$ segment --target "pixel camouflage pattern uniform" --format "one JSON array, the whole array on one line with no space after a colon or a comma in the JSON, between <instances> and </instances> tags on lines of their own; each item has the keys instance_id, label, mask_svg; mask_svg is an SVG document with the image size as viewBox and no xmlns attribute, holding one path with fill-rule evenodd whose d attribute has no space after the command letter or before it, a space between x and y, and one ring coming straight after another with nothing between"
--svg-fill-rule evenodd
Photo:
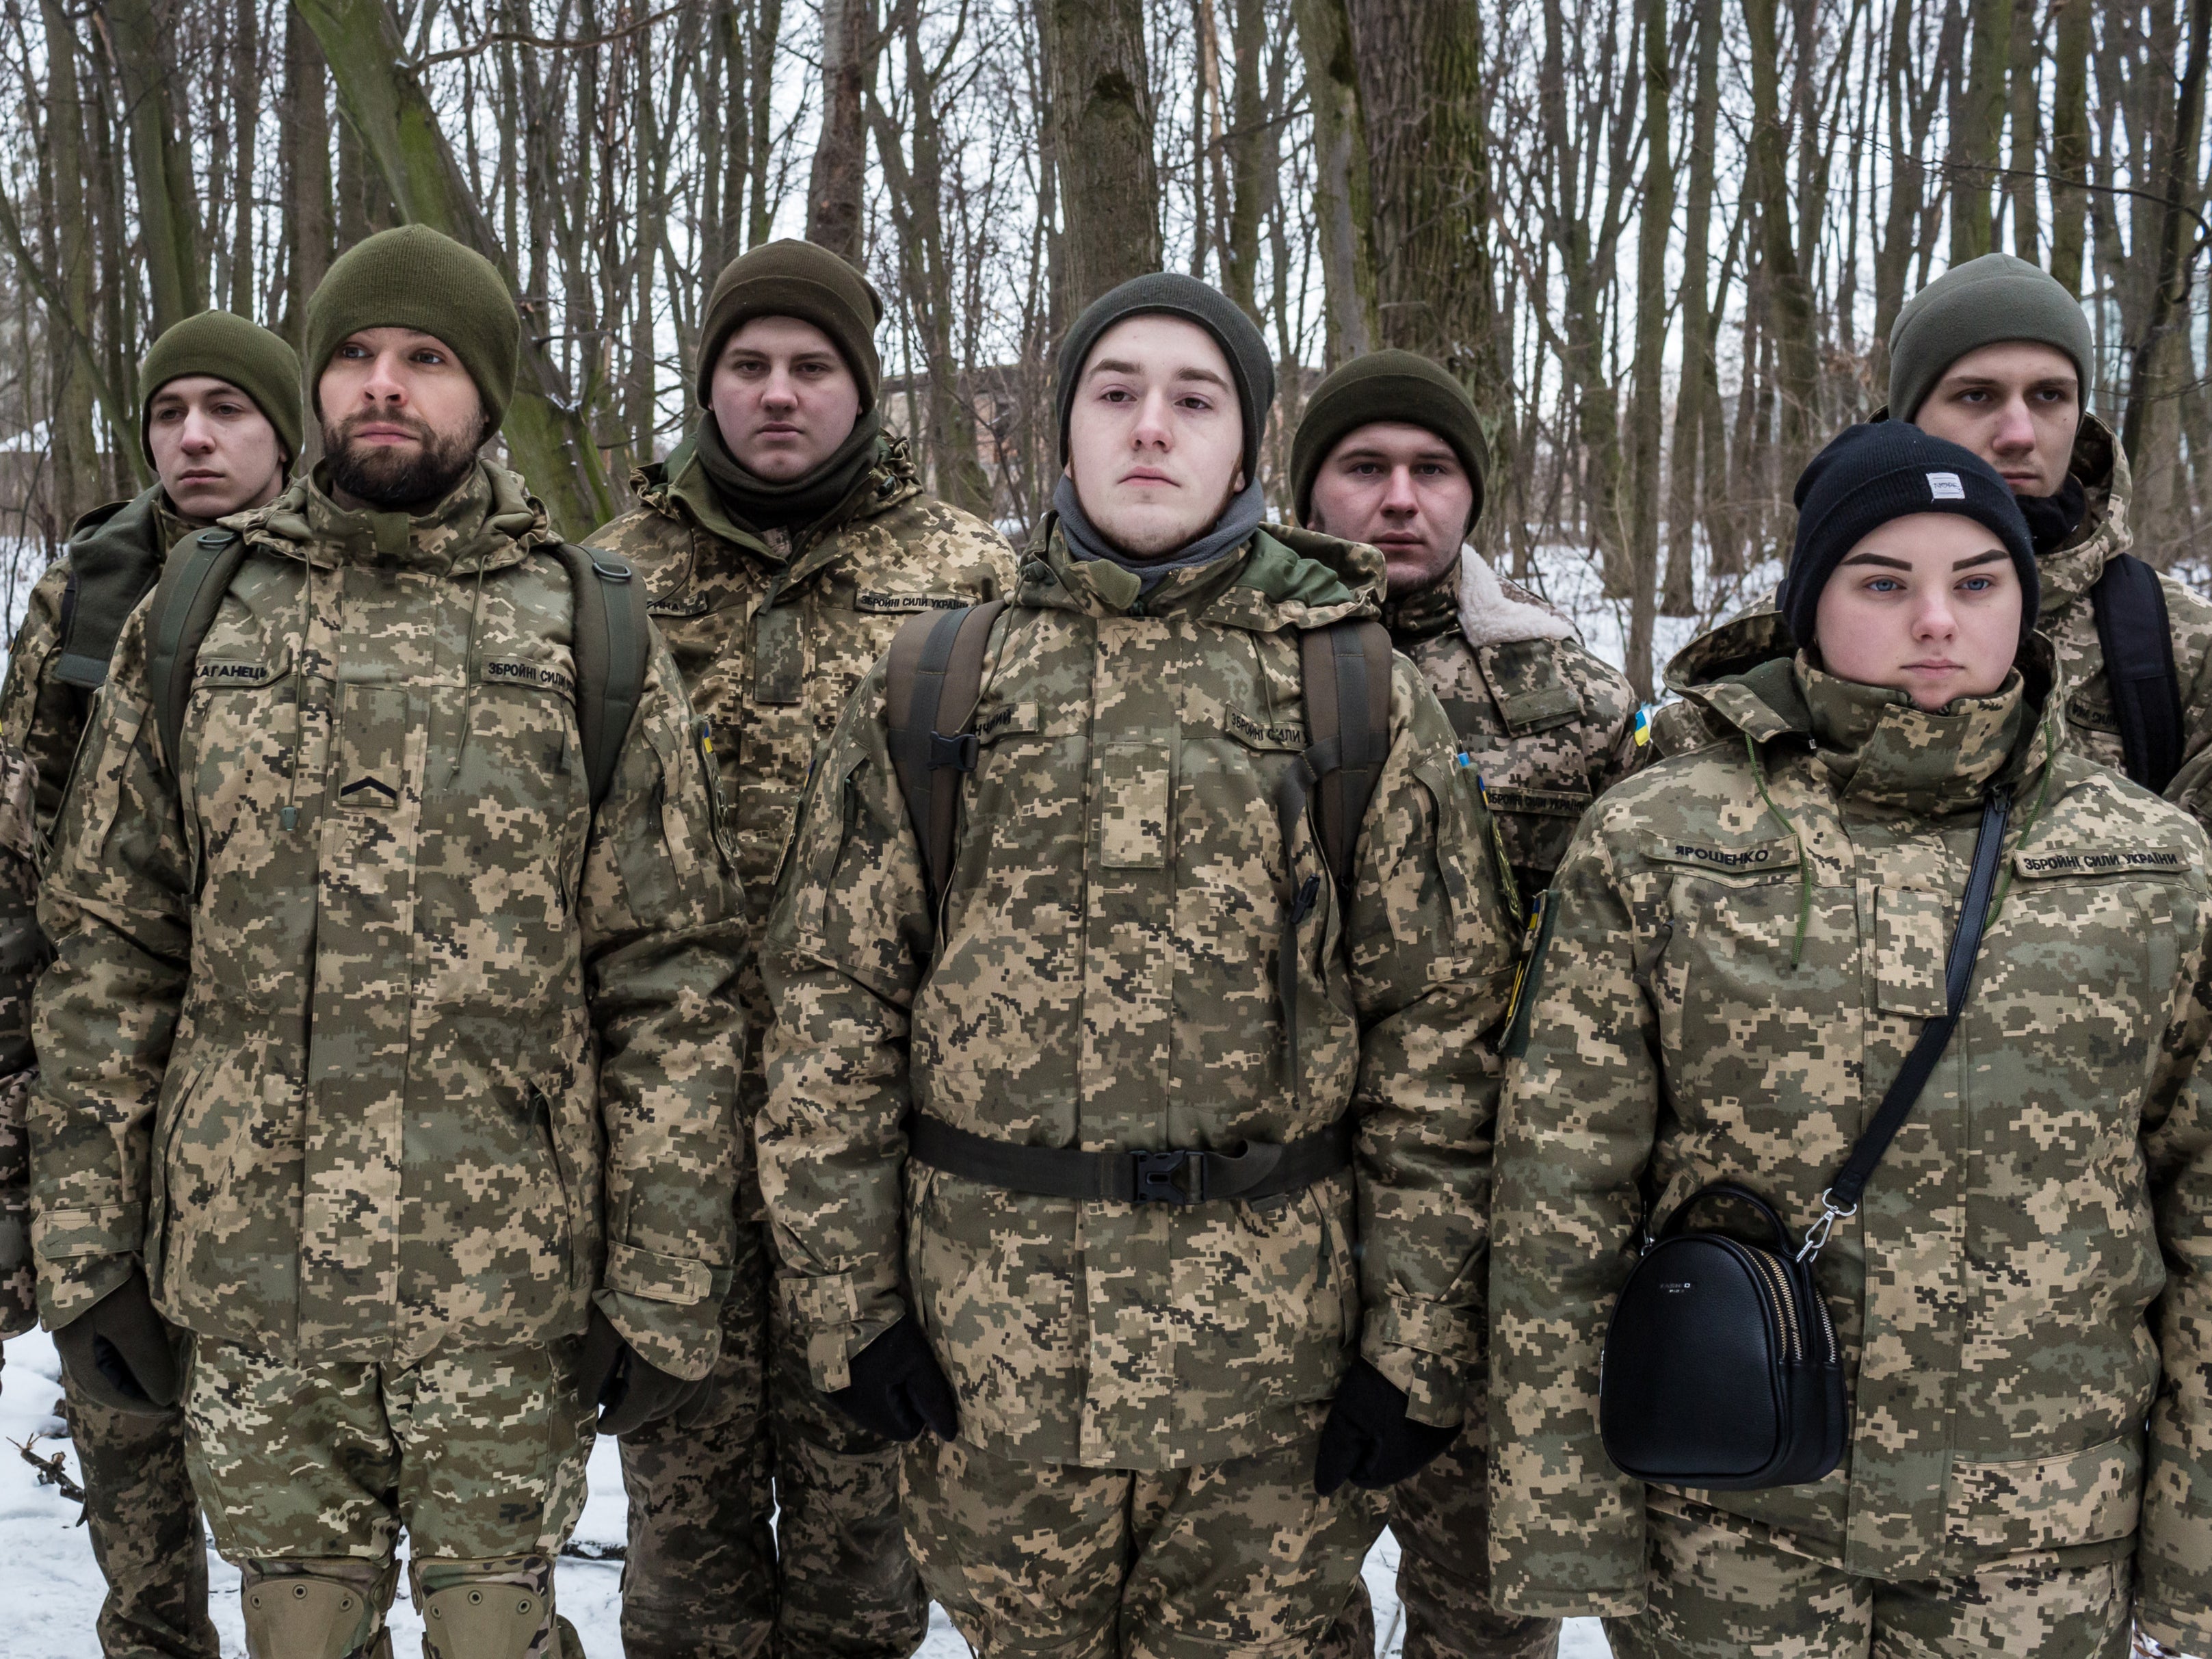
<instances>
[{"instance_id":1,"label":"pixel camouflage pattern uniform","mask_svg":"<svg viewBox=\"0 0 2212 1659\"><path fill-rule=\"evenodd\" d=\"M1469 547L1455 569L1427 587L1388 598L1382 617L1395 644L1421 671L1456 732L1462 763L1478 775L1514 877L1515 896L1523 908L1548 884L1576 827L1594 799L1641 764L1650 750L1636 742L1637 698L1624 676L1585 649L1566 618L1533 593L1500 577ZM1406 1659L1480 1655L1498 1659L1538 1659L1557 1649L1558 1621L1505 1616L1492 1609L1488 1595L1486 1360L1469 1368L1467 1430L1452 1447L1390 1492L1389 1526L1401 1549L1396 1589L1404 1609Z\"/></svg>"},{"instance_id":2,"label":"pixel camouflage pattern uniform","mask_svg":"<svg viewBox=\"0 0 2212 1659\"><path fill-rule=\"evenodd\" d=\"M310 482L234 520L248 548L200 648L178 757L150 718L143 605L124 630L59 823L40 915L58 955L38 995L33 1235L45 1322L65 1324L143 1262L159 1309L196 1336L185 1394L194 1474L223 1552L258 1573L351 1558L369 1605L359 1644L374 1640L398 1526L409 1526L418 1596L456 1575L536 1586L550 1627L550 1558L580 1504L590 1411L557 1376L593 1303L647 1361L684 1377L710 1367L730 1256L741 902L721 848L703 757L672 661L658 644L608 798L592 812L574 714L570 587L542 511L512 473L483 464L426 516L343 512ZM538 1423L534 1505L516 1501L515 1473L411 1486L407 1473L471 1424ZM396 1498L344 1449L361 1409L270 1414L269 1401L313 1392L391 1407L376 1443L404 1462ZM393 1404L418 1387L442 1401L442 1414Z\"/></svg>"},{"instance_id":3,"label":"pixel camouflage pattern uniform","mask_svg":"<svg viewBox=\"0 0 2212 1659\"><path fill-rule=\"evenodd\" d=\"M897 1519L897 1447L872 1436L817 1395L803 1351L769 1294L775 1271L748 1160L736 1236L737 1257L709 1414L652 1425L621 1443L630 1517L622 1627L631 1659L692 1655L702 1641L732 1655L755 1653L905 1656L923 1639L927 1613ZM852 693L908 615L997 599L1012 586L1014 553L991 526L922 491L903 440L886 440L850 499L810 527L754 534L729 517L688 441L635 478L641 504L589 538L629 560L641 575L697 714L709 721L738 870L761 924L814 755ZM742 1115L749 1129L763 1094L759 1040L773 1016L757 971L740 979L748 1016Z\"/></svg>"},{"instance_id":4,"label":"pixel camouflage pattern uniform","mask_svg":"<svg viewBox=\"0 0 2212 1659\"><path fill-rule=\"evenodd\" d=\"M1692 693L1725 739L1670 760L1613 791L1588 819L1559 876L1550 946L1533 969L1524 1049L1509 1067L1493 1218L1492 1565L1500 1605L1528 1613L1611 1613L1624 1652L1821 1654L1873 1650L2124 1652L2130 1563L2144 1630L2197 1652L2212 1644L2212 1124L2200 1054L2212 1027L2212 902L2203 833L2187 816L2055 743L2046 651L2029 681L1929 715L1899 694L1839 682L1782 653ZM1647 1229L1705 1182L1740 1180L1802 1227L1926 1019L1945 1007L1944 958L1988 781L2014 793L2003 877L1961 1026L1851 1218L1838 1224L1816 1267L1843 1342L1854 1412L1845 1464L1820 1483L1735 1493L1644 1487L1611 1468L1595 1429L1598 1353L1607 1309ZM1756 655L1765 617L1729 629L1739 658ZM1794 1595L1776 1620L1765 1595Z\"/></svg>"},{"instance_id":5,"label":"pixel camouflage pattern uniform","mask_svg":"<svg viewBox=\"0 0 2212 1659\"><path fill-rule=\"evenodd\" d=\"M86 1491L87 1528L107 1589L97 1620L106 1659L218 1659L219 1638L210 1617L204 1533L185 1459L183 1414L133 1416L90 1398L65 1375L64 1387L71 1439ZM80 560L93 558L125 580L125 589L150 590L169 548L187 532L158 484L129 501L109 503L80 518L63 550L33 585L0 689L0 744L19 746L33 763L35 846L49 837L91 708L91 692L63 676L61 661Z\"/></svg>"},{"instance_id":6,"label":"pixel camouflage pattern uniform","mask_svg":"<svg viewBox=\"0 0 2212 1659\"><path fill-rule=\"evenodd\" d=\"M1307 744L1297 640L1302 630L1374 611L1381 571L1374 550L1271 526L1221 560L1164 572L1149 589L1118 565L1074 560L1048 520L988 649L960 843L946 897L933 916L915 838L889 760L883 668L863 682L817 770L763 957L777 1011L757 1139L763 1187L786 1265L780 1289L804 1331L817 1386L846 1387L850 1358L912 1310L958 1394L960 1440L908 1450L907 1523L927 1586L987 1655L1060 1641L1068 1654L1304 1651L1345 1604L1375 1506L1353 1487L1316 1499L1311 1463L1323 1413L1355 1351L1407 1392L1420 1421L1455 1425L1479 1339L1492 1057L1480 1037L1499 1014L1511 957L1481 807L1453 763L1450 728L1412 665L1395 660L1388 757L1364 823L1349 901L1338 898L1308 817L1285 848L1274 789ZM1110 1150L1285 1142L1356 1114L1356 1167L1277 1200L1175 1207L1020 1194L907 1161L902 1121L910 1106L997 1140ZM1291 1078L1273 973L1285 905L1309 879L1319 902L1299 931L1297 1077Z\"/></svg>"},{"instance_id":7,"label":"pixel camouflage pattern uniform","mask_svg":"<svg viewBox=\"0 0 2212 1659\"><path fill-rule=\"evenodd\" d=\"M2053 647L2067 727L2066 745L2074 754L2124 771L2124 753L2107 683L2090 591L2112 558L2136 550L2130 520L2133 483L2128 460L2108 427L2085 413L2075 442L2069 471L2083 486L2087 507L2081 525L2060 546L2037 556L2041 596L2038 628ZM2169 574L2159 577L2167 606L2182 710L2184 764L2164 793L2212 827L2212 600ZM1653 720L1653 747L1661 756L1686 752L1720 734L1692 701L1669 703ZM1747 665L1722 659L1722 646L1710 633L1686 647L1666 671L1667 687L1675 693ZM1739 611L1731 622L1772 611L1775 593L1770 588ZM1886 409L1869 419L1887 419Z\"/></svg>"}]
</instances>

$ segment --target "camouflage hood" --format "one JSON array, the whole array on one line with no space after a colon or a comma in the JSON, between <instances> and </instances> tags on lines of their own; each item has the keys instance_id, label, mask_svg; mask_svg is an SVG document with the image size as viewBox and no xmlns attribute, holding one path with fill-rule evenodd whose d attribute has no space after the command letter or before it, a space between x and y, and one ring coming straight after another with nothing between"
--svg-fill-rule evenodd
<instances>
[{"instance_id":1,"label":"camouflage hood","mask_svg":"<svg viewBox=\"0 0 2212 1659\"><path fill-rule=\"evenodd\" d=\"M1273 523L1263 525L1244 547L1205 565L1170 569L1148 589L1133 572L1105 559L1079 559L1072 553L1054 515L1048 514L1024 559L1015 603L1042 609L1071 610L1096 617L1190 614L1217 623L1268 633L1286 627L1310 630L1347 617L1381 615L1384 581L1382 555L1371 547Z\"/></svg>"},{"instance_id":2,"label":"camouflage hood","mask_svg":"<svg viewBox=\"0 0 2212 1659\"><path fill-rule=\"evenodd\" d=\"M450 494L423 515L348 509L339 506L328 493L326 461L265 506L227 520L251 544L325 568L353 562L394 564L455 575L475 575L517 564L532 547L557 541L546 511L516 473L483 460Z\"/></svg>"},{"instance_id":3,"label":"camouflage hood","mask_svg":"<svg viewBox=\"0 0 2212 1659\"><path fill-rule=\"evenodd\" d=\"M2069 471L2083 488L2087 507L2081 524L2064 544L2038 558L2046 622L2050 614L2085 595L2111 559L2132 550L2133 536L2130 523L2133 482L2129 462L2111 429L2094 416L2084 416L2076 437Z\"/></svg>"}]
</instances>

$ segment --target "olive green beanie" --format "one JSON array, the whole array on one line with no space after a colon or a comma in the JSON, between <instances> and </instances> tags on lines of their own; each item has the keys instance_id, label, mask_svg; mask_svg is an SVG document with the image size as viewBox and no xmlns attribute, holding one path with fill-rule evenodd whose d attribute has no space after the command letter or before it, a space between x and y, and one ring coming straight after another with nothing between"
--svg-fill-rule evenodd
<instances>
[{"instance_id":1,"label":"olive green beanie","mask_svg":"<svg viewBox=\"0 0 2212 1659\"><path fill-rule=\"evenodd\" d=\"M292 348L277 335L228 311L210 310L173 325L156 339L140 364L142 448L150 465L154 459L150 445L150 410L155 394L167 383L186 376L204 375L221 380L248 396L269 422L283 447L288 465L301 454L303 421L300 361Z\"/></svg>"},{"instance_id":2,"label":"olive green beanie","mask_svg":"<svg viewBox=\"0 0 2212 1659\"><path fill-rule=\"evenodd\" d=\"M2076 367L2082 409L2087 410L2094 349L2088 321L2079 302L2051 274L2027 261L2002 252L1993 252L1951 268L1905 302L1889 333L1890 373L1887 409L1892 417L1909 422L1951 366L1974 349L2003 342L2023 341L2045 344L2069 356Z\"/></svg>"},{"instance_id":3,"label":"olive green beanie","mask_svg":"<svg viewBox=\"0 0 2212 1659\"><path fill-rule=\"evenodd\" d=\"M1484 502L1488 457L1486 441L1471 396L1456 379L1433 361L1407 350L1383 349L1354 359L1336 369L1315 389L1292 440L1291 467L1295 514L1302 525L1310 521L1312 487L1325 460L1343 438L1364 425L1400 422L1425 428L1451 446L1473 484L1474 498L1464 536L1480 518Z\"/></svg>"},{"instance_id":4,"label":"olive green beanie","mask_svg":"<svg viewBox=\"0 0 2212 1659\"><path fill-rule=\"evenodd\" d=\"M729 337L744 322L757 316L788 316L811 323L830 337L860 387L862 415L876 406L882 374L873 333L884 312L881 296L861 272L830 250L801 240L783 238L752 250L727 264L714 284L702 323L695 393L702 408L709 405L712 370Z\"/></svg>"},{"instance_id":5,"label":"olive green beanie","mask_svg":"<svg viewBox=\"0 0 2212 1659\"><path fill-rule=\"evenodd\" d=\"M311 396L319 416L319 380L337 348L355 332L374 327L404 327L433 336L453 351L472 377L485 408L487 431L497 428L512 397L520 344L520 317L506 281L488 258L426 225L406 225L379 233L354 246L335 261L307 303L305 343Z\"/></svg>"}]
</instances>

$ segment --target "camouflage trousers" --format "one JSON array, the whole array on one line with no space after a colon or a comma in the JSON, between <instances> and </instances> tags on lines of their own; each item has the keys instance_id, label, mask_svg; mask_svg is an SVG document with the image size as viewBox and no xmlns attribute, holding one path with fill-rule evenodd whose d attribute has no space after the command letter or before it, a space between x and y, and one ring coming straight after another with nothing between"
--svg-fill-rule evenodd
<instances>
[{"instance_id":1,"label":"camouflage trousers","mask_svg":"<svg viewBox=\"0 0 2212 1659\"><path fill-rule=\"evenodd\" d=\"M899 1521L896 1445L862 1431L811 1386L804 1346L775 1306L774 1250L764 1225L740 1222L731 1294L723 1311L723 1340L703 1419L687 1412L688 1427L666 1419L620 1442L629 1519L622 1623L627 1659L907 1659L925 1639L928 1611Z\"/></svg>"},{"instance_id":2,"label":"camouflage trousers","mask_svg":"<svg viewBox=\"0 0 2212 1659\"><path fill-rule=\"evenodd\" d=\"M449 1587L478 1584L524 1590L539 1616L531 1656L580 1651L553 1608L553 1563L581 1512L596 1413L578 1401L574 1343L439 1352L414 1364L283 1363L238 1346L200 1338L191 1346L184 1398L191 1474L223 1557L241 1565L247 1601L274 1580L313 1574L359 1589L361 1605L352 1650L386 1651L382 1622L395 1590L397 1545L403 1528L410 1539L410 1581L417 1606Z\"/></svg>"},{"instance_id":3,"label":"camouflage trousers","mask_svg":"<svg viewBox=\"0 0 2212 1659\"><path fill-rule=\"evenodd\" d=\"M1373 1496L1346 1485L1326 1499L1314 1494L1311 1472L1322 1413L1316 1411L1312 1435L1254 1456L1212 1466L1157 1473L1027 1462L926 1435L907 1450L902 1476L907 1530L926 1585L981 1659L1309 1659L1348 1606L1380 1509Z\"/></svg>"},{"instance_id":4,"label":"camouflage trousers","mask_svg":"<svg viewBox=\"0 0 2212 1659\"><path fill-rule=\"evenodd\" d=\"M220 1642L209 1614L209 1577L200 1510L187 1471L183 1413L153 1418L120 1413L85 1396L64 1372L63 1385L72 1444L86 1498L85 1515L94 1557L107 1586L96 1626L105 1659L219 1659Z\"/></svg>"},{"instance_id":5,"label":"camouflage trousers","mask_svg":"<svg viewBox=\"0 0 2212 1659\"><path fill-rule=\"evenodd\" d=\"M2039 1659L2124 1659L2130 1649L2131 1560L2053 1566L2047 1556L2018 1567L1996 1564L1967 1575L1911 1583L1861 1578L1775 1544L1764 1527L1674 1498L1647 1510L1650 1561L1648 1608L1637 1617L1605 1621L1615 1659L1966 1659L1966 1656L2034 1655Z\"/></svg>"}]
</instances>

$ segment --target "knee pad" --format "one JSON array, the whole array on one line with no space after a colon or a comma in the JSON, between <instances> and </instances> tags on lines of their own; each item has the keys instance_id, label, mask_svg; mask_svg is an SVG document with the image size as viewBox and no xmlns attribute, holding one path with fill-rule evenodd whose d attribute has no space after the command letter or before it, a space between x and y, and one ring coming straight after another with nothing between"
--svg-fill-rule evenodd
<instances>
[{"instance_id":1,"label":"knee pad","mask_svg":"<svg viewBox=\"0 0 2212 1659\"><path fill-rule=\"evenodd\" d=\"M312 1573L272 1576L253 1573L242 1589L241 1598L249 1659L349 1659L368 1642L376 1609L369 1594L359 1583Z\"/></svg>"},{"instance_id":2,"label":"knee pad","mask_svg":"<svg viewBox=\"0 0 2212 1659\"><path fill-rule=\"evenodd\" d=\"M545 1636L556 1629L551 1609L550 1565L533 1557L464 1564L433 1561L417 1567L427 1656L437 1659L550 1659Z\"/></svg>"}]
</instances>

